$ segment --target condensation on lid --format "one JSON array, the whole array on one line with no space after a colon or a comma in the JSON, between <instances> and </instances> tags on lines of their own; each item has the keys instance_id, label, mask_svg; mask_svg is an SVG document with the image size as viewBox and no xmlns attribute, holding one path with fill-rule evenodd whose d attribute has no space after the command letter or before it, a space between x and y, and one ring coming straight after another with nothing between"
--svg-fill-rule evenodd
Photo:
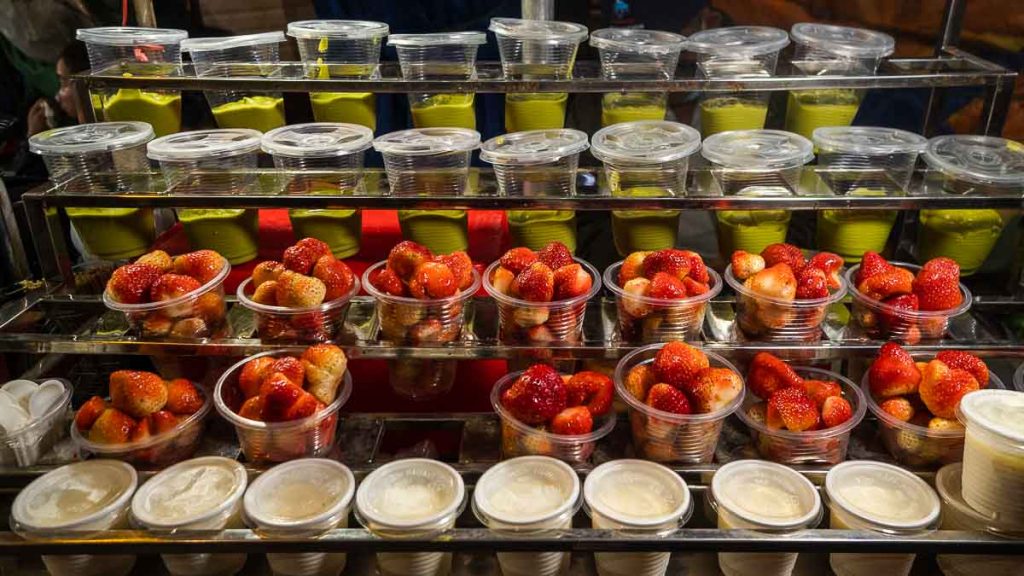
<instances>
[{"instance_id":1,"label":"condensation on lid","mask_svg":"<svg viewBox=\"0 0 1024 576\"><path fill-rule=\"evenodd\" d=\"M256 129L217 129L183 132L158 138L148 143L147 152L150 159L161 161L190 160L199 160L234 156L247 153L258 152L261 140L261 133Z\"/></svg>"},{"instance_id":2,"label":"condensation on lid","mask_svg":"<svg viewBox=\"0 0 1024 576\"><path fill-rule=\"evenodd\" d=\"M686 44L686 38L681 35L664 31L641 29L619 28L605 28L593 32L590 36L590 44L595 48L617 52L649 54L667 54L680 52Z\"/></svg>"},{"instance_id":3,"label":"condensation on lid","mask_svg":"<svg viewBox=\"0 0 1024 576\"><path fill-rule=\"evenodd\" d=\"M928 140L924 136L904 130L882 127L867 127L835 126L818 128L813 131L812 138L814 145L821 151L844 153L870 156L903 153L920 153L926 148Z\"/></svg>"},{"instance_id":4,"label":"condensation on lid","mask_svg":"<svg viewBox=\"0 0 1024 576\"><path fill-rule=\"evenodd\" d=\"M356 505L360 519L370 529L426 529L435 528L454 520L453 516L460 510L465 497L465 485L459 473L446 464L435 460L420 458L409 458L395 461L384 465L370 473L361 483L356 494Z\"/></svg>"},{"instance_id":5,"label":"condensation on lid","mask_svg":"<svg viewBox=\"0 0 1024 576\"><path fill-rule=\"evenodd\" d=\"M672 470L656 463L642 460L620 459L602 464L589 473L584 484L584 498L591 514L598 514L611 520L633 528L658 527L677 520L690 512L692 505L691 496L684 480Z\"/></svg>"},{"instance_id":6,"label":"condensation on lid","mask_svg":"<svg viewBox=\"0 0 1024 576\"><path fill-rule=\"evenodd\" d=\"M289 23L287 27L287 35L301 39L315 39L326 38L359 40L380 38L388 35L389 27L386 23L373 21L351 20L308 20Z\"/></svg>"},{"instance_id":7,"label":"condensation on lid","mask_svg":"<svg viewBox=\"0 0 1024 576\"><path fill-rule=\"evenodd\" d=\"M1024 186L1024 144L1015 141L997 137L969 135L949 135L931 138L923 155L925 162L931 167L957 179L982 184L1009 186Z\"/></svg>"},{"instance_id":8,"label":"condensation on lid","mask_svg":"<svg viewBox=\"0 0 1024 576\"><path fill-rule=\"evenodd\" d=\"M500 36L505 36L519 40L529 40L544 41L554 43L578 43L586 39L588 32L587 28L579 23L509 18L491 18L489 30Z\"/></svg>"},{"instance_id":9,"label":"condensation on lid","mask_svg":"<svg viewBox=\"0 0 1024 576\"><path fill-rule=\"evenodd\" d=\"M970 431L973 426L977 426L1010 442L1017 444L1024 443L1024 392L1012 390L983 389L969 393L963 397L958 408L958 417Z\"/></svg>"},{"instance_id":10,"label":"condensation on lid","mask_svg":"<svg viewBox=\"0 0 1024 576\"><path fill-rule=\"evenodd\" d=\"M461 128L440 128L432 128L410 129L389 133L376 138L373 142L373 146L378 152L405 155L427 155L456 152L466 152L477 148L480 143L480 133L474 130Z\"/></svg>"},{"instance_id":11,"label":"condensation on lid","mask_svg":"<svg viewBox=\"0 0 1024 576\"><path fill-rule=\"evenodd\" d=\"M150 529L173 529L209 520L235 504L245 491L247 484L247 476L244 466L234 460L217 456L207 456L180 462L158 473L140 487L132 500L132 513L139 522Z\"/></svg>"},{"instance_id":12,"label":"condensation on lid","mask_svg":"<svg viewBox=\"0 0 1024 576\"><path fill-rule=\"evenodd\" d=\"M587 133L573 129L549 129L518 132L501 135L484 142L481 148L481 160L494 164L530 165L557 161L561 158L582 152L589 147Z\"/></svg>"},{"instance_id":13,"label":"condensation on lid","mask_svg":"<svg viewBox=\"0 0 1024 576\"><path fill-rule=\"evenodd\" d=\"M244 507L246 516L261 528L293 528L305 526L315 526L343 513L350 504L355 492L355 480L351 471L341 463L333 460L317 458L306 458L280 464L263 473L253 482L244 495Z\"/></svg>"},{"instance_id":14,"label":"condensation on lid","mask_svg":"<svg viewBox=\"0 0 1024 576\"><path fill-rule=\"evenodd\" d=\"M881 58L889 55L894 51L895 41L893 37L885 33L859 28L817 23L798 23L793 25L790 32L794 41L816 50L848 58Z\"/></svg>"},{"instance_id":15,"label":"condensation on lid","mask_svg":"<svg viewBox=\"0 0 1024 576\"><path fill-rule=\"evenodd\" d=\"M194 38L183 41L180 48L184 52L195 52L214 51L266 44L286 42L285 33L278 31L235 36L206 38Z\"/></svg>"},{"instance_id":16,"label":"condensation on lid","mask_svg":"<svg viewBox=\"0 0 1024 576\"><path fill-rule=\"evenodd\" d=\"M70 155L100 152L110 152L144 144L153 139L154 131L149 123L134 121L125 121L123 122L105 122L79 125L53 129L32 136L29 140L29 148L32 152L45 155Z\"/></svg>"},{"instance_id":17,"label":"condensation on lid","mask_svg":"<svg viewBox=\"0 0 1024 576\"><path fill-rule=\"evenodd\" d=\"M486 43L486 33L478 31L465 31L461 32L426 33L418 34L393 34L388 37L387 43L392 46L411 47L424 47L450 45L480 45Z\"/></svg>"},{"instance_id":18,"label":"condensation on lid","mask_svg":"<svg viewBox=\"0 0 1024 576\"><path fill-rule=\"evenodd\" d=\"M809 527L821 514L821 500L813 484L801 474L783 465L759 460L738 460L722 466L712 477L711 494L716 504L734 516L766 528L783 530Z\"/></svg>"},{"instance_id":19,"label":"condensation on lid","mask_svg":"<svg viewBox=\"0 0 1024 576\"><path fill-rule=\"evenodd\" d=\"M897 466L868 460L856 460L842 463L833 467L826 476L825 487L831 506L837 506L844 512L876 527L880 530L911 531L932 528L939 518L941 507L937 493L924 481L912 473Z\"/></svg>"},{"instance_id":20,"label":"condensation on lid","mask_svg":"<svg viewBox=\"0 0 1024 576\"><path fill-rule=\"evenodd\" d=\"M76 39L89 43L113 46L130 46L159 44L168 45L177 44L188 38L188 34L185 30L141 27L116 27L107 27L81 28L76 31Z\"/></svg>"},{"instance_id":21,"label":"condensation on lid","mask_svg":"<svg viewBox=\"0 0 1024 576\"><path fill-rule=\"evenodd\" d=\"M687 41L687 50L692 52L736 59L779 51L789 44L789 35L783 30L777 28L760 26L736 26L701 31L691 35Z\"/></svg>"},{"instance_id":22,"label":"condensation on lid","mask_svg":"<svg viewBox=\"0 0 1024 576\"><path fill-rule=\"evenodd\" d=\"M262 136L262 150L276 156L303 158L312 157L335 157L364 151L372 145L373 131L362 125L343 123L308 123L281 127L266 133Z\"/></svg>"},{"instance_id":23,"label":"condensation on lid","mask_svg":"<svg viewBox=\"0 0 1024 576\"><path fill-rule=\"evenodd\" d=\"M488 469L476 483L473 496L474 509L485 523L489 519L504 524L536 524L554 519L572 510L579 499L581 489L579 478L574 470L562 461L543 456L525 456L504 461Z\"/></svg>"},{"instance_id":24,"label":"condensation on lid","mask_svg":"<svg viewBox=\"0 0 1024 576\"><path fill-rule=\"evenodd\" d=\"M783 169L799 167L810 161L814 156L812 143L801 135L779 130L758 129L754 130L741 130L722 132L709 137L703 142L702 155L711 162L728 168L754 170L767 169Z\"/></svg>"},{"instance_id":25,"label":"condensation on lid","mask_svg":"<svg viewBox=\"0 0 1024 576\"><path fill-rule=\"evenodd\" d=\"M45 530L70 530L101 519L126 506L137 485L137 475L133 467L123 462L103 459L96 459L62 466L34 480L17 495L11 509L12 520L26 531Z\"/></svg>"},{"instance_id":26,"label":"condensation on lid","mask_svg":"<svg viewBox=\"0 0 1024 576\"><path fill-rule=\"evenodd\" d=\"M674 161L689 156L698 150L701 144L700 134L697 130L684 124L669 121L651 120L619 123L604 128L595 133L592 139L593 155L601 161L622 161L646 163L658 163Z\"/></svg>"}]
</instances>

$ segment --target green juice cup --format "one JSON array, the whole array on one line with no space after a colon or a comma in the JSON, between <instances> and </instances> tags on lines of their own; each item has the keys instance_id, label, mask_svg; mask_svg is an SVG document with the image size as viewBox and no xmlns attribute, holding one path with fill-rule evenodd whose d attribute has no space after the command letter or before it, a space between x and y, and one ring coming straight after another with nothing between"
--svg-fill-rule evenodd
<instances>
[{"instance_id":1,"label":"green juice cup","mask_svg":"<svg viewBox=\"0 0 1024 576\"><path fill-rule=\"evenodd\" d=\"M515 93L505 95L505 129L507 133L531 130L554 129L564 128L565 115L568 97L568 93Z\"/></svg>"},{"instance_id":2,"label":"green juice cup","mask_svg":"<svg viewBox=\"0 0 1024 576\"><path fill-rule=\"evenodd\" d=\"M703 99L700 105L700 111L701 133L705 138L723 131L759 129L764 127L768 109L768 103L766 98L753 94L747 95L737 95L710 97Z\"/></svg>"},{"instance_id":3,"label":"green juice cup","mask_svg":"<svg viewBox=\"0 0 1024 576\"><path fill-rule=\"evenodd\" d=\"M618 28L605 28L592 33L589 44L598 49L603 77L614 80L625 79L668 80L674 77L680 53L685 44L685 37L673 33L653 30ZM602 127L623 122L646 120L664 120L667 106L667 94L663 92L646 93L634 92L604 94L602 101Z\"/></svg>"}]
</instances>

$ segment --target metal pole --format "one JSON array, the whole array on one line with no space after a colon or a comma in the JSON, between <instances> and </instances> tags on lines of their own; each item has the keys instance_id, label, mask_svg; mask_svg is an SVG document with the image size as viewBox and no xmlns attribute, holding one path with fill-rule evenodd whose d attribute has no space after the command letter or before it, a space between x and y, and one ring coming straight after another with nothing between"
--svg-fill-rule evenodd
<instances>
[{"instance_id":1,"label":"metal pole","mask_svg":"<svg viewBox=\"0 0 1024 576\"><path fill-rule=\"evenodd\" d=\"M944 13L942 24L937 37L934 51L935 57L940 58L946 55L947 49L958 46L960 39L966 0L947 0ZM922 134L929 137L934 135L938 126L940 112L944 102L944 91L933 88L930 91L922 127Z\"/></svg>"},{"instance_id":2,"label":"metal pole","mask_svg":"<svg viewBox=\"0 0 1024 576\"><path fill-rule=\"evenodd\" d=\"M525 19L540 20L554 20L554 0L522 0L521 4L522 10L522 17Z\"/></svg>"},{"instance_id":3,"label":"metal pole","mask_svg":"<svg viewBox=\"0 0 1024 576\"><path fill-rule=\"evenodd\" d=\"M155 14L153 8L152 0L132 0L136 22L138 26L149 27L155 27L156 23Z\"/></svg>"}]
</instances>

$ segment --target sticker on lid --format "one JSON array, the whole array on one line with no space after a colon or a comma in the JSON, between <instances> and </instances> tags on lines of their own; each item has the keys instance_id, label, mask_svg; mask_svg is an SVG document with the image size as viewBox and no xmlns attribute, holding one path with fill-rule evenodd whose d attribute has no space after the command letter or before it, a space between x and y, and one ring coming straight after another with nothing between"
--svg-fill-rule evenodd
<instances>
[{"instance_id":1,"label":"sticker on lid","mask_svg":"<svg viewBox=\"0 0 1024 576\"><path fill-rule=\"evenodd\" d=\"M31 152L44 155L70 155L103 152L110 152L144 144L153 139L154 131L149 123L135 121L105 122L79 125L49 130L30 137L29 148Z\"/></svg>"},{"instance_id":2,"label":"sticker on lid","mask_svg":"<svg viewBox=\"0 0 1024 576\"><path fill-rule=\"evenodd\" d=\"M180 48L184 52L196 52L217 51L266 44L276 44L286 41L285 34L279 31L226 37L202 38L194 38L183 41Z\"/></svg>"},{"instance_id":3,"label":"sticker on lid","mask_svg":"<svg viewBox=\"0 0 1024 576\"><path fill-rule=\"evenodd\" d=\"M185 30L141 27L95 27L93 28L81 28L76 31L76 39L88 43L112 46L135 46L159 44L166 45L178 44L189 36Z\"/></svg>"},{"instance_id":4,"label":"sticker on lid","mask_svg":"<svg viewBox=\"0 0 1024 576\"><path fill-rule=\"evenodd\" d=\"M595 133L591 143L594 156L603 161L629 161L645 163L657 163L678 160L694 153L701 145L700 135L697 130L684 124L668 121L651 120L619 123L604 128Z\"/></svg>"},{"instance_id":5,"label":"sticker on lid","mask_svg":"<svg viewBox=\"0 0 1024 576\"><path fill-rule=\"evenodd\" d=\"M157 161L198 160L232 156L259 151L261 132L251 129L212 129L177 133L156 139L148 143L147 152L149 158Z\"/></svg>"},{"instance_id":6,"label":"sticker on lid","mask_svg":"<svg viewBox=\"0 0 1024 576\"><path fill-rule=\"evenodd\" d=\"M360 40L381 38L388 35L389 27L386 23L373 21L349 20L307 20L289 23L287 27L287 35L301 39L318 39L323 38Z\"/></svg>"},{"instance_id":7,"label":"sticker on lid","mask_svg":"<svg viewBox=\"0 0 1024 576\"><path fill-rule=\"evenodd\" d=\"M804 137L794 133L778 130L757 129L730 131L715 134L706 139L702 148L702 155L711 162L727 168L754 170L778 170L801 167L814 157L812 143Z\"/></svg>"},{"instance_id":8,"label":"sticker on lid","mask_svg":"<svg viewBox=\"0 0 1024 576\"><path fill-rule=\"evenodd\" d=\"M982 184L1002 186L1024 186L1024 146L1015 141L997 137L966 135L947 135L931 139L923 155L925 162L932 168L940 171L956 179Z\"/></svg>"},{"instance_id":9,"label":"sticker on lid","mask_svg":"<svg viewBox=\"0 0 1024 576\"><path fill-rule=\"evenodd\" d=\"M794 41L814 50L840 57L851 58L881 58L889 55L894 51L895 41L893 37L885 33L859 28L817 23L796 23L791 29L791 35Z\"/></svg>"},{"instance_id":10,"label":"sticker on lid","mask_svg":"<svg viewBox=\"0 0 1024 576\"><path fill-rule=\"evenodd\" d=\"M373 130L361 125L342 123L307 123L276 128L262 136L262 150L275 156L298 157L335 157L364 151L371 146L373 138Z\"/></svg>"},{"instance_id":11,"label":"sticker on lid","mask_svg":"<svg viewBox=\"0 0 1024 576\"><path fill-rule=\"evenodd\" d=\"M665 54L681 52L686 43L686 38L681 35L669 32L654 30L622 28L605 28L593 32L590 36L590 45L601 50L619 52L649 54Z\"/></svg>"},{"instance_id":12,"label":"sticker on lid","mask_svg":"<svg viewBox=\"0 0 1024 576\"><path fill-rule=\"evenodd\" d=\"M789 44L789 35L783 30L771 27L757 26L737 26L705 30L691 35L687 41L687 50L696 53L738 59L753 56L777 52Z\"/></svg>"},{"instance_id":13,"label":"sticker on lid","mask_svg":"<svg viewBox=\"0 0 1024 576\"><path fill-rule=\"evenodd\" d=\"M477 31L466 31L462 32L435 33L413 34L394 34L389 36L387 41L389 45L404 47L423 47L453 45L480 45L486 43L486 33Z\"/></svg>"},{"instance_id":14,"label":"sticker on lid","mask_svg":"<svg viewBox=\"0 0 1024 576\"><path fill-rule=\"evenodd\" d=\"M586 133L575 129L550 129L518 132L501 135L484 142L481 148L481 160L494 164L536 164L554 162L564 157L580 153L589 147Z\"/></svg>"},{"instance_id":15,"label":"sticker on lid","mask_svg":"<svg viewBox=\"0 0 1024 576\"><path fill-rule=\"evenodd\" d=\"M549 21L509 18L491 18L489 30L500 36L504 36L518 40L534 40L555 43L578 43L586 39L589 30L583 25L569 22Z\"/></svg>"},{"instance_id":16,"label":"sticker on lid","mask_svg":"<svg viewBox=\"0 0 1024 576\"><path fill-rule=\"evenodd\" d=\"M467 152L477 148L480 143L480 133L474 130L461 128L423 128L405 130L389 133L376 138L373 142L373 146L378 152L405 155L426 155L457 152Z\"/></svg>"},{"instance_id":17,"label":"sticker on lid","mask_svg":"<svg viewBox=\"0 0 1024 576\"><path fill-rule=\"evenodd\" d=\"M812 138L815 146L821 151L845 153L869 156L905 153L920 153L926 148L928 140L922 135L899 129L880 127L865 127L835 126L817 128L813 131Z\"/></svg>"}]
</instances>

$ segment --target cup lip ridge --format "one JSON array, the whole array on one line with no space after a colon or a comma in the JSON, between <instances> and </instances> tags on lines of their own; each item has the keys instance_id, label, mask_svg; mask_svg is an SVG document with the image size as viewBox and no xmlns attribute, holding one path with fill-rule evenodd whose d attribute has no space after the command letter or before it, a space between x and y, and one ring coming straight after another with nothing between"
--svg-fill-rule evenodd
<instances>
[{"instance_id":1,"label":"cup lip ridge","mask_svg":"<svg viewBox=\"0 0 1024 576\"><path fill-rule=\"evenodd\" d=\"M478 519L486 526L490 520L501 524L504 530L506 526L528 529L533 525L549 521L576 510L580 504L581 484L579 477L573 469L565 462L548 456L538 455L528 455L501 461L487 469L477 481L473 494L473 510ZM483 502L479 496L483 493L479 487L492 475L496 475L504 469L531 463L540 463L557 468L567 478L571 478L570 494L559 506L552 510L539 515L511 520L507 518L501 518Z\"/></svg>"},{"instance_id":2,"label":"cup lip ridge","mask_svg":"<svg viewBox=\"0 0 1024 576\"><path fill-rule=\"evenodd\" d=\"M817 525L821 518L823 511L823 505L820 495L812 482L802 474L789 467L779 463L757 459L743 459L732 461L723 465L713 475L708 494L713 507L723 507L731 514L738 517L747 522L758 525L758 530L786 531L803 529ZM796 481L803 488L812 494L813 504L810 510L801 516L784 522L766 522L764 518L755 519L731 507L715 494L721 492L722 473L746 466L758 466L771 469ZM714 489L719 485L719 490Z\"/></svg>"}]
</instances>

